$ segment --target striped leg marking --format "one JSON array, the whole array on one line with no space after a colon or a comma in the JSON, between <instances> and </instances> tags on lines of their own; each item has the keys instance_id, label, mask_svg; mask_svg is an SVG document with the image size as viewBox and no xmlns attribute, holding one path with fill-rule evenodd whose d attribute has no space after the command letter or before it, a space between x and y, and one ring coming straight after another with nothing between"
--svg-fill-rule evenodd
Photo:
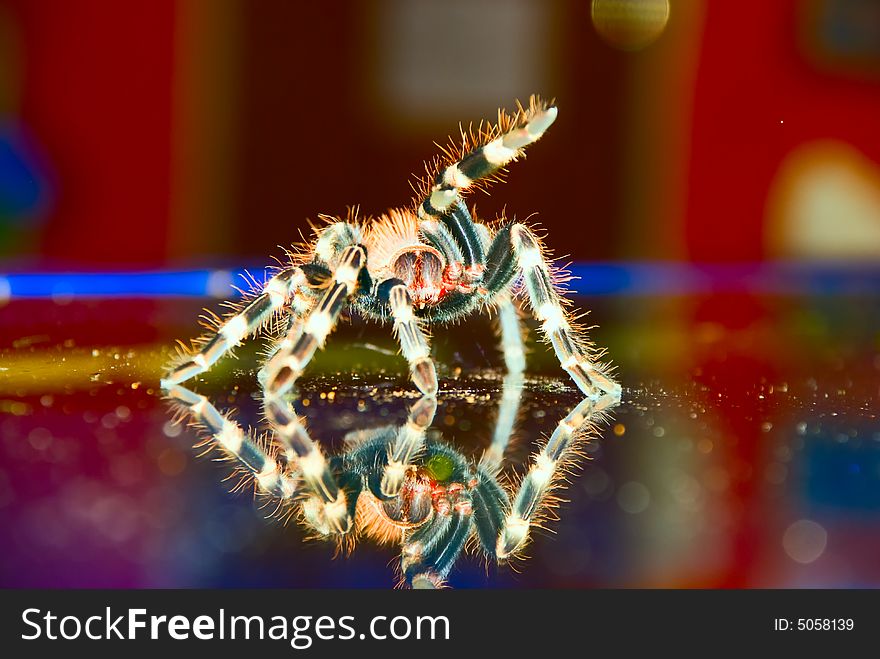
<instances>
[{"instance_id":1,"label":"striped leg marking","mask_svg":"<svg viewBox=\"0 0 880 659\"><path fill-rule=\"evenodd\" d=\"M306 277L299 267L284 269L267 282L261 293L252 300L236 315L228 319L212 337L187 361L170 370L159 384L170 399L184 406L196 422L207 429L216 445L228 455L237 460L244 470L253 476L259 489L282 500L290 499L296 491L296 478L263 450L240 426L220 412L207 398L184 387L182 383L208 370L247 336L260 330L306 283Z\"/></svg>"},{"instance_id":2,"label":"striped leg marking","mask_svg":"<svg viewBox=\"0 0 880 659\"><path fill-rule=\"evenodd\" d=\"M292 348L302 335L305 325L305 321L300 314L295 315L291 313L289 327L283 338L278 341L271 349L262 365L257 375L257 379L262 389L265 389L269 378L270 366L274 366L277 364L275 357L282 352L288 352ZM304 313L308 313L309 309L307 307Z\"/></svg>"},{"instance_id":3,"label":"striped leg marking","mask_svg":"<svg viewBox=\"0 0 880 659\"><path fill-rule=\"evenodd\" d=\"M348 511L345 493L339 486L317 442L313 441L288 402L283 397L290 389L334 327L345 304L355 291L361 270L366 267L367 253L361 245L345 247L333 277L333 282L301 326L294 323L285 341L267 367L267 377L264 389L264 406L267 418L281 440L295 457L303 479L314 496L303 509L317 530L324 532L346 533L352 528L352 520Z\"/></svg>"},{"instance_id":4,"label":"striped leg marking","mask_svg":"<svg viewBox=\"0 0 880 659\"><path fill-rule=\"evenodd\" d=\"M389 451L388 462L385 466L381 483L381 493L387 497L393 497L398 494L403 483L405 475L412 465L415 458L420 454L424 447L426 429L430 426L436 413L437 403L434 397L423 396L411 407L407 423L401 427Z\"/></svg>"},{"instance_id":5,"label":"striped leg marking","mask_svg":"<svg viewBox=\"0 0 880 659\"><path fill-rule=\"evenodd\" d=\"M437 393L438 385L435 367L430 355L430 349L426 336L418 324L414 315L412 301L405 284L399 280L390 280L379 285L380 295L387 289L387 303L391 311L394 324L394 331L400 344L403 355L408 361L413 382L424 395L433 396Z\"/></svg>"},{"instance_id":6,"label":"striped leg marking","mask_svg":"<svg viewBox=\"0 0 880 659\"><path fill-rule=\"evenodd\" d=\"M477 181L491 176L523 154L524 148L538 140L555 120L557 115L557 107L536 104L522 112L522 117L511 130L468 153L459 161L448 166L439 173L426 198L419 207L419 216L423 219L438 218L446 214L461 198L461 191L467 190Z\"/></svg>"},{"instance_id":7,"label":"striped leg marking","mask_svg":"<svg viewBox=\"0 0 880 659\"><path fill-rule=\"evenodd\" d=\"M169 398L188 408L193 418L210 432L213 440L224 452L238 461L243 468L253 476L259 489L268 494L283 500L291 499L296 492L296 478L270 456L236 423L223 415L206 398L180 385L171 385L168 391Z\"/></svg>"},{"instance_id":8,"label":"striped leg marking","mask_svg":"<svg viewBox=\"0 0 880 659\"><path fill-rule=\"evenodd\" d=\"M289 347L280 349L273 358L267 368L268 377L265 392L267 397L281 397L289 391L310 361L318 348L323 346L327 337L334 327L345 304L355 290L360 272L366 265L367 256L364 248L358 245L345 248L333 276L335 280L309 315L297 339Z\"/></svg>"},{"instance_id":9,"label":"striped leg marking","mask_svg":"<svg viewBox=\"0 0 880 659\"><path fill-rule=\"evenodd\" d=\"M511 228L511 241L529 296L534 315L541 323L541 331L550 341L563 369L567 371L581 391L587 396L596 399L602 391L619 403L622 388L594 364L580 347L583 343L572 328L550 277L549 269L536 239L524 225L515 224Z\"/></svg>"},{"instance_id":10,"label":"striped leg marking","mask_svg":"<svg viewBox=\"0 0 880 659\"><path fill-rule=\"evenodd\" d=\"M405 580L415 589L434 589L442 587L445 580L462 551L473 527L473 504L468 495L463 495L449 515L436 514L432 519L414 532L404 544L401 559L401 567Z\"/></svg>"},{"instance_id":11,"label":"striped leg marking","mask_svg":"<svg viewBox=\"0 0 880 659\"><path fill-rule=\"evenodd\" d=\"M161 382L161 388L167 392L175 385L179 385L195 376L205 372L230 350L240 344L244 338L258 330L272 318L273 314L287 304L296 291L306 284L306 276L299 267L283 270L267 282L261 294L256 297L239 313L227 320L213 337L189 360L171 370Z\"/></svg>"},{"instance_id":12,"label":"striped leg marking","mask_svg":"<svg viewBox=\"0 0 880 659\"><path fill-rule=\"evenodd\" d=\"M431 218L420 222L420 231L429 243L439 250L443 255L447 264L463 263L464 257L460 246L447 227L435 219Z\"/></svg>"},{"instance_id":13,"label":"striped leg marking","mask_svg":"<svg viewBox=\"0 0 880 659\"><path fill-rule=\"evenodd\" d=\"M553 489L559 479L560 467L565 461L579 430L593 419L600 418L605 410L615 405L617 401L607 395L595 400L589 397L580 402L559 424L541 451L535 456L529 471L523 480L514 499L510 514L506 518L497 542L496 553L499 560L504 560L527 542L530 528L545 499L546 494Z\"/></svg>"},{"instance_id":14,"label":"striped leg marking","mask_svg":"<svg viewBox=\"0 0 880 659\"><path fill-rule=\"evenodd\" d=\"M315 510L305 510L316 529L326 534L331 532L345 534L352 528L352 520L348 512L345 493L339 486L317 442L313 441L299 419L286 401L276 398L271 398L266 401L266 415L280 439L293 453L302 478L309 490L313 495Z\"/></svg>"}]
</instances>

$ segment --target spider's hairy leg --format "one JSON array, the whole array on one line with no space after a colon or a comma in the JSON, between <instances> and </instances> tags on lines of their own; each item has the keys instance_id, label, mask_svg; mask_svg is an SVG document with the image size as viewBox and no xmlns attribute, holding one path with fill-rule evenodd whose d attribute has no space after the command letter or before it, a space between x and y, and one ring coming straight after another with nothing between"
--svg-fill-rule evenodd
<instances>
[{"instance_id":1,"label":"spider's hairy leg","mask_svg":"<svg viewBox=\"0 0 880 659\"><path fill-rule=\"evenodd\" d=\"M401 554L401 572L405 582L415 588L437 588L442 587L449 573L472 534L475 510L472 488L475 482L473 471L466 458L457 451L441 444L434 443L427 446L422 462L426 472L438 478L432 497L434 501L432 513L425 523L404 532Z\"/></svg>"},{"instance_id":2,"label":"spider's hairy leg","mask_svg":"<svg viewBox=\"0 0 880 659\"><path fill-rule=\"evenodd\" d=\"M470 150L455 162L450 163L438 173L432 187L425 189L425 198L420 203L418 214L422 219L441 218L460 201L462 192L482 180L489 179L507 165L522 155L524 148L538 140L555 120L558 108L533 97L528 108L521 108L514 116L500 115L499 125L472 139L484 142ZM465 149L469 146L466 139Z\"/></svg>"},{"instance_id":3,"label":"spider's hairy leg","mask_svg":"<svg viewBox=\"0 0 880 659\"><path fill-rule=\"evenodd\" d=\"M475 477L475 483L471 493L474 505L473 521L481 547L485 554L491 558L496 558L498 539L511 506L507 492L498 482L497 470L491 471L481 465L477 469Z\"/></svg>"},{"instance_id":4,"label":"spider's hairy leg","mask_svg":"<svg viewBox=\"0 0 880 659\"><path fill-rule=\"evenodd\" d=\"M483 551L490 557L496 557L497 543L510 503L507 493L498 483L497 477L515 426L524 384L525 354L521 324L517 307L509 295L501 295L498 304L498 314L504 358L508 371L504 378L501 401L491 444L483 454L478 465L472 495L474 503L474 525Z\"/></svg>"},{"instance_id":5,"label":"spider's hairy leg","mask_svg":"<svg viewBox=\"0 0 880 659\"><path fill-rule=\"evenodd\" d=\"M302 478L309 490L314 496L312 500L315 508L310 515L315 529L324 534L332 532L344 534L351 530L352 522L345 493L340 487L319 444L312 439L287 401L274 397L267 399L265 405L266 415L280 439L297 457L296 462Z\"/></svg>"},{"instance_id":6,"label":"spider's hairy leg","mask_svg":"<svg viewBox=\"0 0 880 659\"><path fill-rule=\"evenodd\" d=\"M495 555L500 561L508 558L528 541L530 527L534 524L548 493L556 487L564 474L566 463L572 458L572 448L583 428L596 421L604 418L604 412L618 402L608 394L595 399L588 397L581 401L558 425L544 447L535 455L531 466L519 487L513 502L510 513L505 519L503 527L498 537Z\"/></svg>"},{"instance_id":7,"label":"spider's hairy leg","mask_svg":"<svg viewBox=\"0 0 880 659\"><path fill-rule=\"evenodd\" d=\"M290 347L280 349L269 364L264 389L264 405L267 417L281 440L295 455L304 481L320 503L329 528L338 533L347 533L352 525L344 491L340 488L318 443L313 441L284 397L333 328L343 307L355 290L362 269L366 267L367 254L364 246L356 245L345 248L333 275L333 282L319 302L315 305L302 327L295 325L292 330L297 338Z\"/></svg>"},{"instance_id":8,"label":"spider's hairy leg","mask_svg":"<svg viewBox=\"0 0 880 659\"><path fill-rule=\"evenodd\" d=\"M168 391L169 397L176 403L186 408L196 422L207 430L218 447L229 456L237 460L243 468L253 476L258 487L264 492L283 500L288 500L297 492L295 475L290 473L260 447L238 424L221 414L207 398L180 385L171 385Z\"/></svg>"},{"instance_id":9,"label":"spider's hairy leg","mask_svg":"<svg viewBox=\"0 0 880 659\"><path fill-rule=\"evenodd\" d=\"M300 268L295 267L282 270L268 281L260 294L252 300L237 314L226 320L216 333L193 355L186 361L171 369L161 381L162 390L168 391L172 386L180 384L206 371L230 350L239 344L244 338L258 330L270 320L275 312L282 308L299 289L306 284L306 276Z\"/></svg>"},{"instance_id":10,"label":"spider's hairy leg","mask_svg":"<svg viewBox=\"0 0 880 659\"><path fill-rule=\"evenodd\" d=\"M567 371L582 393L595 399L602 391L619 403L622 387L604 372L605 368L595 362L589 355L588 344L573 328L562 305L562 301L553 283L548 265L542 253L540 245L528 228L520 224L513 224L510 230L510 237L518 268L522 273L534 315L541 323L541 331L551 343L562 368Z\"/></svg>"},{"instance_id":11,"label":"spider's hairy leg","mask_svg":"<svg viewBox=\"0 0 880 659\"><path fill-rule=\"evenodd\" d=\"M400 344L403 355L408 362L413 382L420 391L427 396L433 396L437 393L438 385L435 366L430 355L430 349L427 338L415 318L411 296L404 282L399 279L389 279L382 282L377 289L380 301L388 306L392 314L394 331Z\"/></svg>"},{"instance_id":12,"label":"spider's hairy leg","mask_svg":"<svg viewBox=\"0 0 880 659\"><path fill-rule=\"evenodd\" d=\"M361 272L366 267L367 255L365 248L360 245L346 247L332 276L333 280L327 291L308 316L296 341L288 347L279 350L268 365L265 393L267 397L282 396L288 392L314 355L317 349L323 346L327 337L333 329L344 306L356 289Z\"/></svg>"},{"instance_id":13,"label":"spider's hairy leg","mask_svg":"<svg viewBox=\"0 0 880 659\"><path fill-rule=\"evenodd\" d=\"M509 296L503 296L498 304L498 316L502 340L502 349L506 366L508 371L504 378L501 401L492 441L480 460L480 465L491 473L495 473L499 469L514 429L524 385L525 353L522 335L521 324L516 306Z\"/></svg>"},{"instance_id":14,"label":"spider's hairy leg","mask_svg":"<svg viewBox=\"0 0 880 659\"><path fill-rule=\"evenodd\" d=\"M399 430L393 443L389 448L388 461L384 468L380 488L384 497L395 497L399 492L407 472L411 467L415 458L423 451L426 431L432 422L437 408L437 400L431 396L423 396L411 407L407 421Z\"/></svg>"},{"instance_id":15,"label":"spider's hairy leg","mask_svg":"<svg viewBox=\"0 0 880 659\"><path fill-rule=\"evenodd\" d=\"M362 239L362 231L359 225L353 222L355 216L351 215L349 221L334 221L322 228L314 249L315 256L325 264L335 263L337 258L347 247L359 244Z\"/></svg>"},{"instance_id":16,"label":"spider's hairy leg","mask_svg":"<svg viewBox=\"0 0 880 659\"><path fill-rule=\"evenodd\" d=\"M485 267L485 245L479 224L474 222L464 202L455 203L448 212L438 218L425 217L420 221L420 231L426 240L443 254L446 262L446 268L444 272L444 284L463 293L470 294L474 288L480 285Z\"/></svg>"},{"instance_id":17,"label":"spider's hairy leg","mask_svg":"<svg viewBox=\"0 0 880 659\"><path fill-rule=\"evenodd\" d=\"M506 367L509 374L521 373L526 369L525 351L522 333L522 327L516 306L509 296L498 301L498 315L501 332L501 346Z\"/></svg>"},{"instance_id":18,"label":"spider's hairy leg","mask_svg":"<svg viewBox=\"0 0 880 659\"><path fill-rule=\"evenodd\" d=\"M419 229L422 234L427 241L441 252L447 264L463 264L464 258L461 247L446 226L434 219L425 219L420 222Z\"/></svg>"},{"instance_id":19,"label":"spider's hairy leg","mask_svg":"<svg viewBox=\"0 0 880 659\"><path fill-rule=\"evenodd\" d=\"M471 500L463 499L456 504L454 511L447 515L435 514L432 520L412 533L403 546L401 568L405 579L415 589L434 589L442 586L451 569L461 553L472 530L473 514L473 506Z\"/></svg>"},{"instance_id":20,"label":"spider's hairy leg","mask_svg":"<svg viewBox=\"0 0 880 659\"><path fill-rule=\"evenodd\" d=\"M261 388L265 388L270 367L277 364L275 358L280 352L289 351L299 339L303 332L306 320L318 299L315 292L321 289L327 281L332 278L330 270L316 263L310 263L300 266L307 277L307 287L294 294L289 304L290 313L285 316L286 330L280 325L278 329L283 335L270 344L265 352L261 367L258 373L257 378Z\"/></svg>"},{"instance_id":21,"label":"spider's hairy leg","mask_svg":"<svg viewBox=\"0 0 880 659\"><path fill-rule=\"evenodd\" d=\"M265 388L268 379L269 365L275 363L274 359L279 352L290 349L301 336L305 323L303 315L299 313L291 313L288 318L288 326L282 338L278 339L272 344L269 347L257 375L257 380L261 388ZM306 308L305 314L311 309L308 305L304 305Z\"/></svg>"}]
</instances>

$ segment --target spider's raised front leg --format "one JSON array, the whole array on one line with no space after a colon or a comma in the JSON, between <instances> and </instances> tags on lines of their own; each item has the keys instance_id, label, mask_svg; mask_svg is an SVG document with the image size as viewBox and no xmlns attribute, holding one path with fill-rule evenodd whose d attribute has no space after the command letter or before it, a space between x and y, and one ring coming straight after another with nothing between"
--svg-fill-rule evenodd
<instances>
[{"instance_id":1,"label":"spider's raised front leg","mask_svg":"<svg viewBox=\"0 0 880 659\"><path fill-rule=\"evenodd\" d=\"M262 291L238 313L227 320L212 337L206 340L200 349L187 360L171 369L160 382L161 388L172 401L183 406L196 422L208 430L212 439L221 450L238 461L243 468L253 476L258 487L265 492L282 499L290 499L295 491L295 476L259 446L254 439L232 420L221 414L207 398L183 386L184 382L206 371L247 336L258 331L273 317L274 313L289 303L294 294L306 284L306 276L299 267L282 270L267 282Z\"/></svg>"},{"instance_id":2,"label":"spider's raised front leg","mask_svg":"<svg viewBox=\"0 0 880 659\"><path fill-rule=\"evenodd\" d=\"M449 270L448 277L454 282L460 278L465 294L473 286L478 285L482 277L485 263L485 245L463 199L463 193L472 188L484 185L502 172L504 168L523 154L526 147L538 140L555 120L557 108L533 96L527 108L520 107L512 116L500 111L498 123L474 135L462 133L464 155L453 161L442 164L433 181L426 181L422 186L423 197L417 200L418 215L421 220L421 230L425 237L446 256Z\"/></svg>"},{"instance_id":3,"label":"spider's raised front leg","mask_svg":"<svg viewBox=\"0 0 880 659\"><path fill-rule=\"evenodd\" d=\"M345 494L338 484L318 443L312 439L284 396L290 389L334 327L345 304L356 289L361 272L366 266L367 256L365 248L359 244L345 248L332 275L332 283L301 326L295 324L287 338L267 367L264 389L264 404L267 417L278 435L294 452L304 480L316 499L304 504L304 511L317 530L323 532L347 533L351 528L352 520Z\"/></svg>"},{"instance_id":4,"label":"spider's raised front leg","mask_svg":"<svg viewBox=\"0 0 880 659\"><path fill-rule=\"evenodd\" d=\"M461 193L481 180L489 179L523 154L524 148L538 140L555 120L557 115L557 108L533 97L528 108L521 108L513 117L500 113L498 125L489 129L486 133L476 138L485 142L466 153L461 159L446 166L438 173L433 184L426 192L425 198L419 205L419 216L424 220L442 220L460 244L467 242L479 246L479 240L472 226L463 225L459 219L449 212L461 202Z\"/></svg>"}]
</instances>

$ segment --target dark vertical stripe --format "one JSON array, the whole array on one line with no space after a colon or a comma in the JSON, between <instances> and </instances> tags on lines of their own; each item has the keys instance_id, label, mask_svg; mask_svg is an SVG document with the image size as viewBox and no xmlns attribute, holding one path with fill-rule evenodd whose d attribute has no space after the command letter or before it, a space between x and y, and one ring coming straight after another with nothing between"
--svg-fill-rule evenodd
<instances>
[{"instance_id":1,"label":"dark vertical stripe","mask_svg":"<svg viewBox=\"0 0 880 659\"><path fill-rule=\"evenodd\" d=\"M237 457L246 467L256 474L260 473L266 464L267 456L253 443L245 438L240 449ZM223 447L218 442L218 446Z\"/></svg>"},{"instance_id":2,"label":"dark vertical stripe","mask_svg":"<svg viewBox=\"0 0 880 659\"><path fill-rule=\"evenodd\" d=\"M532 286L534 299L533 302L536 309L545 303L553 300L552 285L545 271L539 268L534 268L531 272L525 273L526 281Z\"/></svg>"},{"instance_id":3,"label":"dark vertical stripe","mask_svg":"<svg viewBox=\"0 0 880 659\"><path fill-rule=\"evenodd\" d=\"M568 331L564 329L553 332L550 338L555 350L564 354L575 354L580 352L576 347Z\"/></svg>"},{"instance_id":4,"label":"dark vertical stripe","mask_svg":"<svg viewBox=\"0 0 880 659\"><path fill-rule=\"evenodd\" d=\"M443 254L447 264L461 260L459 255L460 249L453 244L452 237L442 229L442 225L438 225L438 231L434 232L428 231L422 226L420 230L427 241L430 244Z\"/></svg>"},{"instance_id":5,"label":"dark vertical stripe","mask_svg":"<svg viewBox=\"0 0 880 659\"><path fill-rule=\"evenodd\" d=\"M486 262L486 269L484 277L485 286L490 294L496 294L506 287L513 279L516 273L516 265L514 252L511 240L511 226L507 225L498 231L490 247Z\"/></svg>"},{"instance_id":6,"label":"dark vertical stripe","mask_svg":"<svg viewBox=\"0 0 880 659\"><path fill-rule=\"evenodd\" d=\"M346 297L346 285L340 282L335 284L320 302L318 307L314 313L327 312L331 317L335 317L340 312Z\"/></svg>"},{"instance_id":7,"label":"dark vertical stripe","mask_svg":"<svg viewBox=\"0 0 880 659\"><path fill-rule=\"evenodd\" d=\"M503 490L493 478L481 471L478 475L478 483L472 492L474 502L473 519L482 548L491 558L496 555L497 540L504 523L505 512L509 506L509 501Z\"/></svg>"},{"instance_id":8,"label":"dark vertical stripe","mask_svg":"<svg viewBox=\"0 0 880 659\"><path fill-rule=\"evenodd\" d=\"M448 212L441 217L441 221L449 230L461 249L465 266L470 266L484 261L483 247L475 228L469 212L462 202L458 202Z\"/></svg>"},{"instance_id":9,"label":"dark vertical stripe","mask_svg":"<svg viewBox=\"0 0 880 659\"><path fill-rule=\"evenodd\" d=\"M434 565L434 569L442 578L446 577L455 562L458 558L470 533L472 519L471 515L463 514L459 512L453 513L452 531L447 540L442 546L442 550L439 554L433 561Z\"/></svg>"},{"instance_id":10,"label":"dark vertical stripe","mask_svg":"<svg viewBox=\"0 0 880 659\"><path fill-rule=\"evenodd\" d=\"M397 278L391 278L380 283L377 288L377 295L380 301L384 305L389 304L391 290L396 286L405 286L405 283L401 280Z\"/></svg>"},{"instance_id":11,"label":"dark vertical stripe","mask_svg":"<svg viewBox=\"0 0 880 659\"><path fill-rule=\"evenodd\" d=\"M365 246L359 244L348 249L352 250L348 254L347 262L356 270L362 268L365 264L367 251Z\"/></svg>"},{"instance_id":12,"label":"dark vertical stripe","mask_svg":"<svg viewBox=\"0 0 880 659\"><path fill-rule=\"evenodd\" d=\"M515 511L522 519L530 520L537 510L540 502L541 496L544 486L539 487L536 483L533 475L530 470L521 484L521 488L517 496L517 500L521 506L520 510ZM528 507L521 507L525 504Z\"/></svg>"},{"instance_id":13,"label":"dark vertical stripe","mask_svg":"<svg viewBox=\"0 0 880 659\"><path fill-rule=\"evenodd\" d=\"M399 327L402 337L402 342L406 341L413 347L421 345L419 331L414 321L409 321L411 322L402 323Z\"/></svg>"},{"instance_id":14,"label":"dark vertical stripe","mask_svg":"<svg viewBox=\"0 0 880 659\"><path fill-rule=\"evenodd\" d=\"M272 310L272 304L271 297L267 294L261 294L252 301L244 310L242 314L246 321L248 329L252 330L259 320Z\"/></svg>"}]
</instances>

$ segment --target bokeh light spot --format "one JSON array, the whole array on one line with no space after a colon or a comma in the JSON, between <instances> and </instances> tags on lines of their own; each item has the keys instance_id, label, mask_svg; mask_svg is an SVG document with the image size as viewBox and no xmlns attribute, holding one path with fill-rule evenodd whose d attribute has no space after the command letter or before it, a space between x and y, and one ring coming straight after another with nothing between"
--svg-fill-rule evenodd
<instances>
[{"instance_id":1,"label":"bokeh light spot","mask_svg":"<svg viewBox=\"0 0 880 659\"><path fill-rule=\"evenodd\" d=\"M799 563L806 564L811 563L820 557L826 548L827 540L827 532L822 526L812 520L802 519L793 523L786 529L782 540L783 548L790 558Z\"/></svg>"},{"instance_id":2,"label":"bokeh light spot","mask_svg":"<svg viewBox=\"0 0 880 659\"><path fill-rule=\"evenodd\" d=\"M646 510L650 503L651 497L647 487L641 483L634 481L630 481L621 486L617 494L617 501L619 506L626 512L632 514L638 514Z\"/></svg>"},{"instance_id":3,"label":"bokeh light spot","mask_svg":"<svg viewBox=\"0 0 880 659\"><path fill-rule=\"evenodd\" d=\"M636 51L644 48L651 44L663 33L669 18L669 7L668 0L592 0L591 17L596 30L603 40L613 47L628 51Z\"/></svg>"}]
</instances>

